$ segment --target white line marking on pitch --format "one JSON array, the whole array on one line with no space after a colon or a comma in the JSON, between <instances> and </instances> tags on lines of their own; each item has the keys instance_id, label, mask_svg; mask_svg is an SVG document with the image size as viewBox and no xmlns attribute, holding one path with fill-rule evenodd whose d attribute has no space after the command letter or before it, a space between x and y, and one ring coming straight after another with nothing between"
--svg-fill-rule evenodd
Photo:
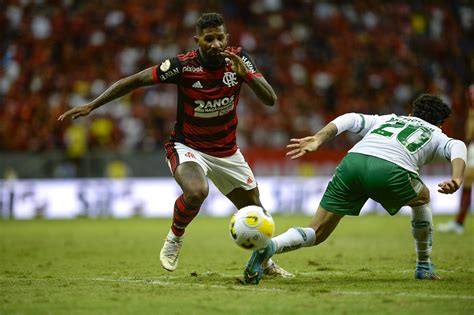
<instances>
[{"instance_id":1,"label":"white line marking on pitch","mask_svg":"<svg viewBox=\"0 0 474 315\"><path fill-rule=\"evenodd\" d=\"M171 286L178 286L191 287L206 288L227 289L232 288L232 289L248 291L248 290L259 291L273 291L271 292L280 291L288 291L284 289L274 288L261 288L253 286L246 286L242 285L242 286L231 285L227 286L223 285L203 284L189 283L182 283L162 281L158 280L136 279L114 279L96 278L94 279L87 279L89 280L103 282L112 282L133 283L154 284L158 285Z\"/></svg>"},{"instance_id":2,"label":"white line marking on pitch","mask_svg":"<svg viewBox=\"0 0 474 315\"><path fill-rule=\"evenodd\" d=\"M97 278L76 278L72 279L64 278L56 278L58 279L50 278L45 279L33 278L8 278L0 277L0 280L13 281L37 281L41 282L62 281L83 281L106 282L131 283L136 283L156 285L171 286L193 287L200 288L231 289L250 291L288 292L291 290L279 288L263 288L254 286L220 285L189 283L182 283L167 281L162 281L157 279L170 279L172 278L177 279L180 277L166 276L160 276L153 279L133 279L121 278L117 279ZM436 299L451 299L474 300L474 296L470 295L454 295L456 294L446 295L420 294L414 293L404 293L402 292L391 295L394 296L419 298ZM329 292L321 294L338 295L348 295L371 296L378 296L383 294L372 293L374 292L350 291L344 291L330 290ZM231 275L227 275L226 276L231 277Z\"/></svg>"},{"instance_id":3,"label":"white line marking on pitch","mask_svg":"<svg viewBox=\"0 0 474 315\"><path fill-rule=\"evenodd\" d=\"M391 296L415 297L418 298L440 299L457 299L470 300L474 300L474 296L464 295L435 295L427 294L407 293L396 293ZM346 295L383 295L381 294L375 294L367 292L349 291L334 291L334 293Z\"/></svg>"},{"instance_id":4,"label":"white line marking on pitch","mask_svg":"<svg viewBox=\"0 0 474 315\"><path fill-rule=\"evenodd\" d=\"M221 285L209 284L187 283L183 283L168 281L163 281L156 279L159 278L169 279L172 278L180 278L178 277L163 276L152 279L133 279L121 278L117 279L97 278L47 278L43 279L35 278L6 278L0 277L0 281L31 281L42 282L65 281L83 281L106 282L131 283L136 283L156 285L171 286L193 287L200 288L230 289L249 291L259 291L282 292L288 291L289 290L278 288L264 288L255 286L245 285L227 285L229 286Z\"/></svg>"},{"instance_id":5,"label":"white line marking on pitch","mask_svg":"<svg viewBox=\"0 0 474 315\"><path fill-rule=\"evenodd\" d=\"M325 273L329 273L333 275L347 275L349 271L331 270L327 270L321 269L323 270L319 270L311 272L295 272L296 275L313 276L315 276L320 275ZM363 272L375 274L384 274L391 273L389 274L400 273L414 273L414 269L396 270L387 271L385 270L367 270L363 269L365 270L355 270L358 272ZM468 272L474 272L474 269L469 268L462 271L449 269L451 270L445 269L435 269L438 271L442 273Z\"/></svg>"}]
</instances>

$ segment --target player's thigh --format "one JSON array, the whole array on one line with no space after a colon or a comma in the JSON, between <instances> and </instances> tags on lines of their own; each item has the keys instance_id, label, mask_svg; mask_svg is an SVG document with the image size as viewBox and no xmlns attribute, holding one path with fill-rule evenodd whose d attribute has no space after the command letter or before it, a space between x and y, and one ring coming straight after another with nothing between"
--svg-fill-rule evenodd
<instances>
[{"instance_id":1,"label":"player's thigh","mask_svg":"<svg viewBox=\"0 0 474 315\"><path fill-rule=\"evenodd\" d=\"M207 175L221 193L232 198L231 201L236 201L236 197L232 197L235 195L241 196L248 200L249 198L255 200L259 198L256 180L252 171L239 150L234 155L227 157L221 158L203 155L209 168Z\"/></svg>"},{"instance_id":2,"label":"player's thigh","mask_svg":"<svg viewBox=\"0 0 474 315\"><path fill-rule=\"evenodd\" d=\"M192 162L200 166L206 177L209 170L208 166L206 162L205 157L202 153L179 142L170 142L165 145L166 151L166 161L173 176L175 176L176 171L179 166L187 162Z\"/></svg>"},{"instance_id":3,"label":"player's thigh","mask_svg":"<svg viewBox=\"0 0 474 315\"><path fill-rule=\"evenodd\" d=\"M420 194L425 186L418 175L402 168L396 164L385 160L372 157L369 164L368 171L364 185L369 197L374 200L380 203L390 215L394 215L404 206Z\"/></svg>"},{"instance_id":4,"label":"player's thigh","mask_svg":"<svg viewBox=\"0 0 474 315\"><path fill-rule=\"evenodd\" d=\"M226 196L235 206L238 209L251 205L255 205L263 207L261 203L260 198L258 187L248 190L243 189L245 188L236 188L226 195Z\"/></svg>"},{"instance_id":5,"label":"player's thigh","mask_svg":"<svg viewBox=\"0 0 474 315\"><path fill-rule=\"evenodd\" d=\"M334 230L340 221L344 216L343 214L332 212L327 210L320 206L319 206L314 216L313 217L309 226L315 230L316 234L316 238L315 245L320 243L327 239L327 238Z\"/></svg>"},{"instance_id":6,"label":"player's thigh","mask_svg":"<svg viewBox=\"0 0 474 315\"><path fill-rule=\"evenodd\" d=\"M465 170L464 182L464 186L468 187L472 187L472 185L474 182L474 165L468 165Z\"/></svg>"},{"instance_id":7,"label":"player's thigh","mask_svg":"<svg viewBox=\"0 0 474 315\"><path fill-rule=\"evenodd\" d=\"M321 200L320 207L334 213L338 213L341 215L359 215L360 211L365 203L369 199L363 188L362 182L362 178L365 173L365 162L366 156L360 154L350 153L344 157L344 158L338 166L334 175L328 185Z\"/></svg>"},{"instance_id":8,"label":"player's thigh","mask_svg":"<svg viewBox=\"0 0 474 315\"><path fill-rule=\"evenodd\" d=\"M197 194L204 198L207 196L209 188L206 176L203 169L199 164L194 162L189 161L181 164L176 167L174 175L176 181L180 186L185 194Z\"/></svg>"},{"instance_id":9,"label":"player's thigh","mask_svg":"<svg viewBox=\"0 0 474 315\"><path fill-rule=\"evenodd\" d=\"M202 155L202 153L187 146L181 143L176 142L176 143L171 142L166 145L166 160L173 175L185 194L197 193L207 195L209 189L206 177L208 171L208 167L205 160Z\"/></svg>"},{"instance_id":10,"label":"player's thigh","mask_svg":"<svg viewBox=\"0 0 474 315\"><path fill-rule=\"evenodd\" d=\"M468 146L468 150L464 180L464 186L467 187L471 187L474 182L474 142L471 142Z\"/></svg>"}]
</instances>

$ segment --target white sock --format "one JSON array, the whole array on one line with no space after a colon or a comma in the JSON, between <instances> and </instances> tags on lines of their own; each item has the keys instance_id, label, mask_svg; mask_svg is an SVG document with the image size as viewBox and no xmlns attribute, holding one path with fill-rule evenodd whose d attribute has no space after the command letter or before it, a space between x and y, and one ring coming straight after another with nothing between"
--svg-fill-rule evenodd
<instances>
[{"instance_id":1,"label":"white sock","mask_svg":"<svg viewBox=\"0 0 474 315\"><path fill-rule=\"evenodd\" d=\"M170 228L168 235L167 234L167 238L170 238L176 240L180 240L184 237L184 233L182 236L176 236Z\"/></svg>"},{"instance_id":2,"label":"white sock","mask_svg":"<svg viewBox=\"0 0 474 315\"><path fill-rule=\"evenodd\" d=\"M412 234L415 240L415 245L417 257L417 262L431 262L431 257L433 234L432 211L429 203L418 207L412 207Z\"/></svg>"},{"instance_id":3,"label":"white sock","mask_svg":"<svg viewBox=\"0 0 474 315\"><path fill-rule=\"evenodd\" d=\"M313 246L315 242L316 237L315 232L312 228L305 228L297 227L295 228L290 228L288 231L273 238L272 239L275 245L275 253L281 253L295 250L302 247L306 247Z\"/></svg>"}]
</instances>

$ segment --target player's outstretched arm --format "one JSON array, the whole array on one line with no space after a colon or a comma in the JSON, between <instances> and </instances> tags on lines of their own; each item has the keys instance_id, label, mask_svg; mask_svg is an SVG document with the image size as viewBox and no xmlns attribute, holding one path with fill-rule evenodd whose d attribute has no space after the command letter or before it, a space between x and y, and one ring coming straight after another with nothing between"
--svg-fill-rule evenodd
<instances>
[{"instance_id":1,"label":"player's outstretched arm","mask_svg":"<svg viewBox=\"0 0 474 315\"><path fill-rule=\"evenodd\" d=\"M70 118L74 119L79 117L88 115L93 110L115 99L127 94L137 88L154 84L155 82L153 78L153 68L148 68L136 74L123 78L116 82L94 100L87 104L75 107L60 115L58 119L61 121Z\"/></svg>"},{"instance_id":2,"label":"player's outstretched arm","mask_svg":"<svg viewBox=\"0 0 474 315\"><path fill-rule=\"evenodd\" d=\"M257 96L265 105L272 106L276 103L277 98L276 94L270 84L266 81L264 77L252 76L248 69L241 58L237 55L229 51L223 51L222 54L226 59L227 64L231 66L232 70L244 79Z\"/></svg>"},{"instance_id":3,"label":"player's outstretched arm","mask_svg":"<svg viewBox=\"0 0 474 315\"><path fill-rule=\"evenodd\" d=\"M335 137L336 137L338 129L334 123L329 123L323 128L314 135L308 137L296 139L290 139L290 144L287 145L287 149L291 150L285 154L292 159L296 159L308 153L316 150L325 142Z\"/></svg>"},{"instance_id":4,"label":"player's outstretched arm","mask_svg":"<svg viewBox=\"0 0 474 315\"><path fill-rule=\"evenodd\" d=\"M456 158L451 162L452 166L452 179L438 184L439 187L438 192L445 194L451 194L457 191L461 185L463 181L464 174L465 168L465 161L461 158Z\"/></svg>"}]
</instances>

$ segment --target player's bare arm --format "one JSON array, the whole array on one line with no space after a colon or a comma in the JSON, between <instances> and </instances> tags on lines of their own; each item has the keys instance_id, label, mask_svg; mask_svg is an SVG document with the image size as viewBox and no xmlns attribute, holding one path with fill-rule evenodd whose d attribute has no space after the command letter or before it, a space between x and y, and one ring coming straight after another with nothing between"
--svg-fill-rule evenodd
<instances>
[{"instance_id":1,"label":"player's bare arm","mask_svg":"<svg viewBox=\"0 0 474 315\"><path fill-rule=\"evenodd\" d=\"M287 151L286 156L290 156L291 159L296 159L310 152L316 151L323 143L333 138L337 135L337 128L335 124L329 123L323 128L315 134L315 135L303 138L296 138L290 139L290 144L287 145L287 149L292 150L288 152Z\"/></svg>"},{"instance_id":2,"label":"player's bare arm","mask_svg":"<svg viewBox=\"0 0 474 315\"><path fill-rule=\"evenodd\" d=\"M465 162L463 159L457 158L451 162L452 166L452 179L438 184L439 187L438 192L446 194L451 194L457 191L460 187L462 183L464 175L465 167Z\"/></svg>"},{"instance_id":3,"label":"player's bare arm","mask_svg":"<svg viewBox=\"0 0 474 315\"><path fill-rule=\"evenodd\" d=\"M242 60L239 56L229 51L220 52L225 58L227 64L231 66L232 70L244 79L257 96L265 105L272 106L276 103L277 98L276 94L270 84L266 81L264 77L259 77L253 76L251 80L247 80L249 71Z\"/></svg>"},{"instance_id":4,"label":"player's bare arm","mask_svg":"<svg viewBox=\"0 0 474 315\"><path fill-rule=\"evenodd\" d=\"M58 120L62 121L69 118L75 119L82 116L87 116L93 110L111 101L129 93L137 88L154 84L155 82L153 78L153 68L148 68L138 73L121 79L112 85L94 100L87 104L75 107L59 116Z\"/></svg>"}]
</instances>

